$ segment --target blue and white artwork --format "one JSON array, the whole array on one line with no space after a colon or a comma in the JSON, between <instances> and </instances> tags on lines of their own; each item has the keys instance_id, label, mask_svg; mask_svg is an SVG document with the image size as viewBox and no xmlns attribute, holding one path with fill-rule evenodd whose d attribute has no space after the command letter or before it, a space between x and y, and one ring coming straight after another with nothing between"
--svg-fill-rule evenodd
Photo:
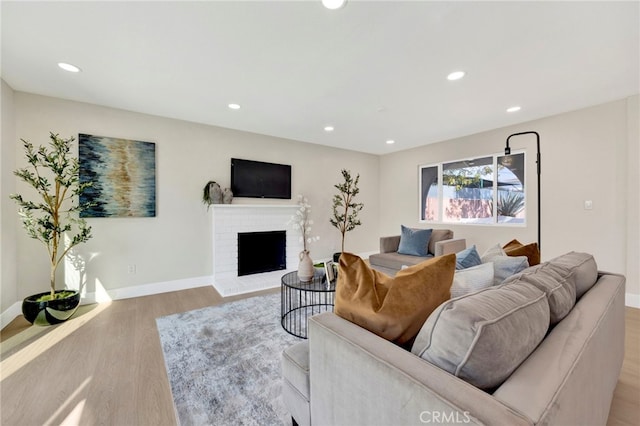
<instances>
[{"instance_id":1,"label":"blue and white artwork","mask_svg":"<svg viewBox=\"0 0 640 426\"><path fill-rule=\"evenodd\" d=\"M81 217L156 217L156 209L155 143L130 140L84 134L79 134L79 177L81 183L91 181L93 185L83 191L79 198L81 203L91 202L96 203L94 207L82 212Z\"/></svg>"}]
</instances>

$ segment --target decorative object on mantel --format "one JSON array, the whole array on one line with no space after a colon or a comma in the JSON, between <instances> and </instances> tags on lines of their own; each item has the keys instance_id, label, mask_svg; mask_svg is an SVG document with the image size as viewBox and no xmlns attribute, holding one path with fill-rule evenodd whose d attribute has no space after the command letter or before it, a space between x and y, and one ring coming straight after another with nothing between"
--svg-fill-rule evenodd
<instances>
[{"instance_id":1,"label":"decorative object on mantel","mask_svg":"<svg viewBox=\"0 0 640 426\"><path fill-rule=\"evenodd\" d=\"M28 236L41 242L46 246L50 263L50 291L29 296L23 300L22 311L26 320L36 325L49 325L65 321L75 313L80 301L80 293L76 290L56 290L56 275L57 267L74 246L89 240L92 236L90 227L85 220L76 216L95 205L91 202L82 202L78 200L82 192L93 185L92 181L79 181L79 162L77 158L68 158L74 138L62 139L56 134L50 133L50 150L42 146L36 149L31 143L22 139L26 158L29 166L15 171L15 175L34 189L39 196L39 201L34 202L26 200L20 194L11 194L10 198L16 201L20 208L19 214L24 228Z\"/></svg>"},{"instance_id":2,"label":"decorative object on mantel","mask_svg":"<svg viewBox=\"0 0 640 426\"><path fill-rule=\"evenodd\" d=\"M308 282L313 278L315 270L312 259L309 254L308 245L312 242L319 240L318 236L314 237L310 236L312 222L314 221L310 219L311 207L307 198L302 195L298 195L298 202L299 208L289 222L295 230L300 230L301 233L300 240L303 244L303 250L299 255L300 260L298 270L298 276L301 282Z\"/></svg>"},{"instance_id":3,"label":"decorative object on mantel","mask_svg":"<svg viewBox=\"0 0 640 426\"><path fill-rule=\"evenodd\" d=\"M359 182L359 173L355 179L352 179L350 170L342 169L341 173L345 182L333 186L340 192L334 195L333 200L333 216L329 222L340 231L342 236L341 252L334 254L333 259L336 263L339 261L340 254L344 251L345 234L361 224L360 220L356 217L363 207L363 203L356 203L353 201L359 192L358 184Z\"/></svg>"},{"instance_id":4,"label":"decorative object on mantel","mask_svg":"<svg viewBox=\"0 0 640 426\"><path fill-rule=\"evenodd\" d=\"M203 203L207 205L207 210L211 204L221 204L223 200L223 194L220 185L214 181L208 181L203 190L203 194L202 199Z\"/></svg>"},{"instance_id":5,"label":"decorative object on mantel","mask_svg":"<svg viewBox=\"0 0 640 426\"><path fill-rule=\"evenodd\" d=\"M229 188L225 188L222 194L223 204L231 204L233 199L233 193L231 189Z\"/></svg>"}]
</instances>

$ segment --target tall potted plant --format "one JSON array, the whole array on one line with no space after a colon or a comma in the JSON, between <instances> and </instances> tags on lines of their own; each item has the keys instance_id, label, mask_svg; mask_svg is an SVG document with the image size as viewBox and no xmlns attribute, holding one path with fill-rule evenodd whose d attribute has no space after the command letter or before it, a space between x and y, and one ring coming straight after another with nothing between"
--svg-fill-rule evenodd
<instances>
[{"instance_id":1,"label":"tall potted plant","mask_svg":"<svg viewBox=\"0 0 640 426\"><path fill-rule=\"evenodd\" d=\"M50 132L49 148L41 146L36 149L30 142L21 139L29 166L14 171L15 175L34 189L37 194L36 201L27 200L18 194L11 194L10 198L18 204L21 222L29 237L38 240L47 248L50 267L50 291L30 296L23 300L22 309L25 319L34 324L41 325L53 324L65 321L74 313L80 301L80 293L74 290L56 290L56 271L62 260L74 246L87 241L91 238L91 228L84 219L79 218L79 213L91 207L92 203L79 204L79 196L83 190L92 185L91 182L81 183L79 179L79 168L78 159L70 156L71 145L75 138L64 139ZM66 245L62 238L66 235Z\"/></svg>"},{"instance_id":2,"label":"tall potted plant","mask_svg":"<svg viewBox=\"0 0 640 426\"><path fill-rule=\"evenodd\" d=\"M361 224L358 215L364 206L363 203L357 203L353 200L359 192L358 184L359 182L359 173L354 180L349 170L343 169L341 171L343 182L333 186L339 191L333 198L333 215L330 219L330 223L340 231L342 239L341 246L341 252L344 252L345 234ZM336 253L334 256L334 261L338 261L341 253Z\"/></svg>"}]
</instances>

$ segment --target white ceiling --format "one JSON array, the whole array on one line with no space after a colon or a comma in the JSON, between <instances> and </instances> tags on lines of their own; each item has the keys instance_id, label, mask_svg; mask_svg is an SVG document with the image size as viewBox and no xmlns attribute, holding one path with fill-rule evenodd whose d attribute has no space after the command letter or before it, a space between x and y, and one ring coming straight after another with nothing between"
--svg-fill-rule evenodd
<instances>
[{"instance_id":1,"label":"white ceiling","mask_svg":"<svg viewBox=\"0 0 640 426\"><path fill-rule=\"evenodd\" d=\"M342 10L324 10L319 1L300 1L46 2L2 1L2 78L16 90L377 154L410 148L627 97L639 93L639 2L448 2L350 1ZM62 61L78 65L83 72L75 75L61 70L55 65ZM466 78L453 83L445 78L453 70L466 70ZM505 113L506 108L517 104L523 107L518 113ZM226 107L231 102L243 106L236 112ZM322 129L328 124L336 127L331 134ZM385 145L386 139L395 139L395 145Z\"/></svg>"}]
</instances>

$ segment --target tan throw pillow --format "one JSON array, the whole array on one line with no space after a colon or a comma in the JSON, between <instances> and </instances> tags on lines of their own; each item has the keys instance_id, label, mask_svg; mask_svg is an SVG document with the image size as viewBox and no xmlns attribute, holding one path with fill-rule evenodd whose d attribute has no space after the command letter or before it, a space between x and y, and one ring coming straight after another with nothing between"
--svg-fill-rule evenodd
<instances>
[{"instance_id":1,"label":"tan throw pillow","mask_svg":"<svg viewBox=\"0 0 640 426\"><path fill-rule=\"evenodd\" d=\"M537 243L532 243L524 245L515 239L507 243L503 248L505 252L508 256L527 256L528 260L529 266L534 266L540 264L540 254Z\"/></svg>"},{"instance_id":2,"label":"tan throw pillow","mask_svg":"<svg viewBox=\"0 0 640 426\"><path fill-rule=\"evenodd\" d=\"M450 297L450 291L455 270L456 260L455 253L430 259L400 271L393 278L371 268L358 256L344 252L340 258L334 312L338 315L388 340L401 345L411 341L417 334L431 312Z\"/></svg>"}]
</instances>

